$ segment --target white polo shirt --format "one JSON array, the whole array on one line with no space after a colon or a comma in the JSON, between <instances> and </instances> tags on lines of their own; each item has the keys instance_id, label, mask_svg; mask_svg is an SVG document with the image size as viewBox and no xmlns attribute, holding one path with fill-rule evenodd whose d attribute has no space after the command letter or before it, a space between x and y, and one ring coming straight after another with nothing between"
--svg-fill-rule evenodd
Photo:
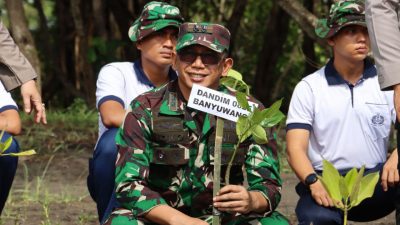
<instances>
[{"instance_id":1,"label":"white polo shirt","mask_svg":"<svg viewBox=\"0 0 400 225\"><path fill-rule=\"evenodd\" d=\"M372 168L378 164L386 161L389 135L391 123L395 121L395 110L393 104L393 91L380 91L376 68L373 64L365 60L365 69L362 77L355 85L351 85L340 76L333 66L333 62L331 59L326 66L302 79L296 86L290 104L287 121L287 130L294 129L306 129L310 131L308 155L315 170L322 170L322 160L325 159L331 162L338 169L347 169L355 167L359 168L364 165L368 168Z\"/></svg>"},{"instance_id":2,"label":"white polo shirt","mask_svg":"<svg viewBox=\"0 0 400 225\"><path fill-rule=\"evenodd\" d=\"M6 91L6 90L2 83L0 81L0 113L1 113L7 110L13 109L18 111L18 108L15 102L12 98L10 93ZM0 129L2 129L1 127Z\"/></svg>"},{"instance_id":3,"label":"white polo shirt","mask_svg":"<svg viewBox=\"0 0 400 225\"><path fill-rule=\"evenodd\" d=\"M154 88L155 87L146 76L143 71L140 60L133 62L117 62L108 64L102 67L99 73L96 86L97 86L96 93L96 104L97 110L105 101L112 100L119 102L123 106L125 110L128 110L131 102L134 99L139 95ZM99 113L98 125L99 123L99 138L108 129L104 126ZM177 78L176 72L170 68L169 76L171 80Z\"/></svg>"}]
</instances>

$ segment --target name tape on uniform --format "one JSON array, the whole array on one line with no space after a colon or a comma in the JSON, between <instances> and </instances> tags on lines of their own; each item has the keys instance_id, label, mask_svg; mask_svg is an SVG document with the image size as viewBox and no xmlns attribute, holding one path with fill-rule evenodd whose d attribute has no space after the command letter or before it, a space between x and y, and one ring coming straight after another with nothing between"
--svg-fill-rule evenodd
<instances>
[{"instance_id":1,"label":"name tape on uniform","mask_svg":"<svg viewBox=\"0 0 400 225\"><path fill-rule=\"evenodd\" d=\"M241 108L235 97L228 94L222 93L212 89L195 84L193 84L188 102L188 106L195 109L229 120L236 122L241 115L248 115L249 113L246 109ZM249 102L250 107L258 107L258 104L253 102Z\"/></svg>"}]
</instances>

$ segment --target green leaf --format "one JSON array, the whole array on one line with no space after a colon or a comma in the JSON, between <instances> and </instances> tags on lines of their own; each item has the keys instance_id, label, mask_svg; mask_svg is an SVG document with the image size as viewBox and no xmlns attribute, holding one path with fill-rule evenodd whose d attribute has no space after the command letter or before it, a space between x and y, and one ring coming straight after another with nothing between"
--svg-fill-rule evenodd
<instances>
[{"instance_id":1,"label":"green leaf","mask_svg":"<svg viewBox=\"0 0 400 225\"><path fill-rule=\"evenodd\" d=\"M357 198L357 200L351 206L353 207L359 205L363 200L372 196L374 192L377 182L378 184L379 176L379 172L375 172L367 175L362 178L359 192Z\"/></svg>"},{"instance_id":2,"label":"green leaf","mask_svg":"<svg viewBox=\"0 0 400 225\"><path fill-rule=\"evenodd\" d=\"M262 111L261 112L258 108L254 108L252 114L248 115L250 119L252 122L252 124L259 125L265 118L265 114L264 110Z\"/></svg>"},{"instance_id":3,"label":"green leaf","mask_svg":"<svg viewBox=\"0 0 400 225\"><path fill-rule=\"evenodd\" d=\"M350 206L352 206L356 203L358 198L359 192L361 185L361 181L363 177L365 169L365 165L363 165L360 169L358 173L357 174L356 180L355 180L353 189L350 195Z\"/></svg>"},{"instance_id":4,"label":"green leaf","mask_svg":"<svg viewBox=\"0 0 400 225\"><path fill-rule=\"evenodd\" d=\"M11 145L12 144L12 140L13 140L11 136L3 143L5 145L1 147L3 147L3 151L2 152L6 151Z\"/></svg>"},{"instance_id":5,"label":"green leaf","mask_svg":"<svg viewBox=\"0 0 400 225\"><path fill-rule=\"evenodd\" d=\"M29 150L21 152L17 153L13 153L3 154L0 156L28 156L36 154L36 151L34 150Z\"/></svg>"},{"instance_id":6,"label":"green leaf","mask_svg":"<svg viewBox=\"0 0 400 225\"><path fill-rule=\"evenodd\" d=\"M231 77L239 81L243 81L242 76L239 72L233 69L230 69L228 72L228 77Z\"/></svg>"},{"instance_id":7,"label":"green leaf","mask_svg":"<svg viewBox=\"0 0 400 225\"><path fill-rule=\"evenodd\" d=\"M342 199L344 199L347 203L347 201L349 197L349 193L348 188L345 181L344 177L340 176L339 181L339 187L340 193L342 197Z\"/></svg>"},{"instance_id":8,"label":"green leaf","mask_svg":"<svg viewBox=\"0 0 400 225\"><path fill-rule=\"evenodd\" d=\"M278 112L274 115L274 116L266 118L261 122L261 125L266 128L275 126L276 125L285 118L285 115L280 111Z\"/></svg>"},{"instance_id":9,"label":"green leaf","mask_svg":"<svg viewBox=\"0 0 400 225\"><path fill-rule=\"evenodd\" d=\"M265 109L267 112L265 116L267 117L271 117L275 115L279 112L281 111L279 110L281 106L283 99L283 98L273 103L269 108Z\"/></svg>"},{"instance_id":10,"label":"green leaf","mask_svg":"<svg viewBox=\"0 0 400 225\"><path fill-rule=\"evenodd\" d=\"M256 143L259 144L263 144L268 143L268 139L267 138L265 129L262 126L258 125L257 125L252 132L252 136Z\"/></svg>"},{"instance_id":11,"label":"green leaf","mask_svg":"<svg viewBox=\"0 0 400 225\"><path fill-rule=\"evenodd\" d=\"M246 111L251 111L250 105L249 105L246 94L245 94L241 92L237 92L236 94L236 98L241 108L248 110Z\"/></svg>"},{"instance_id":12,"label":"green leaf","mask_svg":"<svg viewBox=\"0 0 400 225\"><path fill-rule=\"evenodd\" d=\"M331 163L326 160L323 160L323 170L322 177L319 178L332 199L336 201L342 201L342 197L340 193L339 187L340 177L341 177L339 173L336 169Z\"/></svg>"},{"instance_id":13,"label":"green leaf","mask_svg":"<svg viewBox=\"0 0 400 225\"><path fill-rule=\"evenodd\" d=\"M357 179L357 174L358 176L357 170L355 167L348 172L347 173L344 179L345 183L346 186L350 195L349 197L351 197L351 193L353 192L353 189L355 185L355 183Z\"/></svg>"},{"instance_id":14,"label":"green leaf","mask_svg":"<svg viewBox=\"0 0 400 225\"><path fill-rule=\"evenodd\" d=\"M233 89L239 92L242 92L247 94L248 96L250 91L249 92L250 87L244 82L240 80L238 80L232 77L224 77L220 79L220 84Z\"/></svg>"},{"instance_id":15,"label":"green leaf","mask_svg":"<svg viewBox=\"0 0 400 225\"><path fill-rule=\"evenodd\" d=\"M245 116L240 116L237 122L236 127L236 133L239 138L239 142L241 143L248 138L251 134L250 126L250 122L248 118Z\"/></svg>"}]
</instances>

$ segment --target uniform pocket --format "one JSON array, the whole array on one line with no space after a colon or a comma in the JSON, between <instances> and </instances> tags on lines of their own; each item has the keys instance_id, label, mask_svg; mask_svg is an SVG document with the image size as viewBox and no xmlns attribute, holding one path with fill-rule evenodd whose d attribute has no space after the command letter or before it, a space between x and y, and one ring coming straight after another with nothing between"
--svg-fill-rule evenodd
<instances>
[{"instance_id":1,"label":"uniform pocket","mask_svg":"<svg viewBox=\"0 0 400 225\"><path fill-rule=\"evenodd\" d=\"M360 118L362 129L363 127L364 132L368 134L374 141L388 137L390 132L391 118L391 113L388 104L372 103L367 102L358 112Z\"/></svg>"}]
</instances>

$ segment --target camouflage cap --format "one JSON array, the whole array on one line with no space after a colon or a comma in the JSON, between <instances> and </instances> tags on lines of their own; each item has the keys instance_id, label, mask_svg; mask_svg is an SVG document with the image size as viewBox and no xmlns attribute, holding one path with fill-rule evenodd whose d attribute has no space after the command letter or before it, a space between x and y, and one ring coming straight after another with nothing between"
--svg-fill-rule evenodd
<instances>
[{"instance_id":1,"label":"camouflage cap","mask_svg":"<svg viewBox=\"0 0 400 225\"><path fill-rule=\"evenodd\" d=\"M329 15L328 19L319 19L316 26L315 31L317 35L322 38L328 38L334 35L342 28L349 25L357 25L366 26L365 17L365 9L364 0L340 0L331 6Z\"/></svg>"},{"instance_id":2,"label":"camouflage cap","mask_svg":"<svg viewBox=\"0 0 400 225\"><path fill-rule=\"evenodd\" d=\"M213 50L220 53L224 52L229 50L230 40L230 33L228 29L223 26L218 24L204 23L183 23L179 29L178 42L177 40L176 52L188 46L197 44L204 46Z\"/></svg>"},{"instance_id":3,"label":"camouflage cap","mask_svg":"<svg viewBox=\"0 0 400 225\"><path fill-rule=\"evenodd\" d=\"M164 2L159 2L153 1L148 3L144 6L143 10L139 18L135 20L135 21L130 28L128 34L129 38L133 41L137 41L142 39L150 34L154 32L162 29L166 27L171 26L178 28L181 23L183 23L184 19L180 14L180 10L176 7L168 4Z\"/></svg>"}]
</instances>

